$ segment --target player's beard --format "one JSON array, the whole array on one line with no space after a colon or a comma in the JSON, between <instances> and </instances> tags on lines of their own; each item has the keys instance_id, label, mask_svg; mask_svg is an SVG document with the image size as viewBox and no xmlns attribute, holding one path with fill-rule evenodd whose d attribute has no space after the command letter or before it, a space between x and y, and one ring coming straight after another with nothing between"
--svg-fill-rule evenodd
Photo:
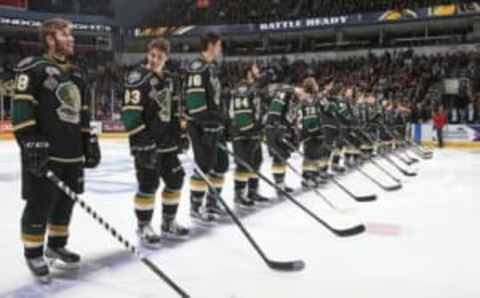
<instances>
[{"instance_id":1,"label":"player's beard","mask_svg":"<svg viewBox=\"0 0 480 298\"><path fill-rule=\"evenodd\" d=\"M74 49L72 45L71 49L67 41L61 41L57 39L55 39L55 54L58 56L63 56L66 58L73 56L74 52Z\"/></svg>"}]
</instances>

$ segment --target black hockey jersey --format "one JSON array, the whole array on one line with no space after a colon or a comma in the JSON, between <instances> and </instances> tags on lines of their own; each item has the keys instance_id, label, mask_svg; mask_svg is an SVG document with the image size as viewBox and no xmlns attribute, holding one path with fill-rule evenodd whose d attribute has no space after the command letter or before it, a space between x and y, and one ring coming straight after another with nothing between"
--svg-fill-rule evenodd
<instances>
[{"instance_id":1,"label":"black hockey jersey","mask_svg":"<svg viewBox=\"0 0 480 298\"><path fill-rule=\"evenodd\" d=\"M76 67L67 62L59 61L45 55L45 56L24 58L15 68L16 76L15 96L13 103L13 127L16 138L21 142L22 137L28 135L38 135L46 137L50 144L49 155L50 160L63 163L75 163L84 161L83 133L90 133L90 116L88 111L89 103L87 88L84 74Z\"/></svg>"}]
</instances>

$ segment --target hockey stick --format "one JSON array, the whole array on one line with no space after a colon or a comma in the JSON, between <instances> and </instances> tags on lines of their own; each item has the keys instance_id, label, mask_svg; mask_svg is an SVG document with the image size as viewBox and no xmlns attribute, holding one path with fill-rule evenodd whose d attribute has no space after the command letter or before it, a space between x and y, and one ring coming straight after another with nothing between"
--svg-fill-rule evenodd
<instances>
[{"instance_id":1,"label":"hockey stick","mask_svg":"<svg viewBox=\"0 0 480 298\"><path fill-rule=\"evenodd\" d=\"M201 176L208 185L210 189L229 215L242 232L249 242L267 265L271 269L283 271L299 271L304 269L305 265L304 261L300 260L290 261L286 261L282 262L269 259L254 239L235 214L231 210L223 199L219 194L211 182L203 171L199 167L195 161L189 157L194 166L195 171Z\"/></svg>"},{"instance_id":2,"label":"hockey stick","mask_svg":"<svg viewBox=\"0 0 480 298\"><path fill-rule=\"evenodd\" d=\"M381 154L381 156L391 164L399 171L406 176L411 177L417 176L417 173L413 172L410 172L400 166L387 155L385 154Z\"/></svg>"},{"instance_id":3,"label":"hockey stick","mask_svg":"<svg viewBox=\"0 0 480 298\"><path fill-rule=\"evenodd\" d=\"M353 193L346 187L341 183L334 177L329 178L334 182L335 186L336 185L348 195L355 200L359 202L368 202L373 201L377 199L377 197L375 194L371 195L362 196L358 196ZM286 140L284 139L283 141L290 149L299 154L303 157L305 157L302 153L297 150L296 150L295 146Z\"/></svg>"},{"instance_id":4,"label":"hockey stick","mask_svg":"<svg viewBox=\"0 0 480 298\"><path fill-rule=\"evenodd\" d=\"M404 155L414 163L417 163L421 161L415 157L414 157L409 154L408 153L408 148L405 147L401 147L402 150Z\"/></svg>"},{"instance_id":5,"label":"hockey stick","mask_svg":"<svg viewBox=\"0 0 480 298\"><path fill-rule=\"evenodd\" d=\"M334 210L339 211L340 211L338 207L337 207L326 197L319 191L315 188L308 184L308 181L305 180L303 176L292 164L288 162L288 160L282 158L282 157L275 149L271 148L269 148L273 154L277 156L280 160L286 164L288 168L292 170L292 172L302 179L302 185L311 191L312 191L323 200L328 206Z\"/></svg>"},{"instance_id":6,"label":"hockey stick","mask_svg":"<svg viewBox=\"0 0 480 298\"><path fill-rule=\"evenodd\" d=\"M363 158L370 162L388 176L396 182L400 184L402 183L402 181L387 170L378 163L375 161L373 157L370 157L368 153L363 153L362 151L362 154ZM365 139L369 142L369 143L374 144L373 140L365 133L361 131L360 131ZM354 132L353 136L352 133L350 136L354 138L359 141L362 141L358 135ZM351 142L349 143L353 145ZM348 139L347 142L349 142Z\"/></svg>"},{"instance_id":7,"label":"hockey stick","mask_svg":"<svg viewBox=\"0 0 480 298\"><path fill-rule=\"evenodd\" d=\"M399 151L398 153L395 149L391 151L392 154L397 157L400 161L409 166L419 161L417 160L419 159L413 159L406 154L406 152L404 152L407 158L406 160L405 157L400 155ZM399 133L395 131L396 130L390 128L386 125L383 125L383 127L385 131L394 141L398 139L401 139L401 136L399 136Z\"/></svg>"},{"instance_id":8,"label":"hockey stick","mask_svg":"<svg viewBox=\"0 0 480 298\"><path fill-rule=\"evenodd\" d=\"M71 200L75 202L98 223L101 225L118 241L130 252L136 257L179 294L183 298L191 297L181 288L163 272L149 259L141 254L135 246L133 245L103 218L90 206L84 201L61 180L49 169L45 176L67 195Z\"/></svg>"},{"instance_id":9,"label":"hockey stick","mask_svg":"<svg viewBox=\"0 0 480 298\"><path fill-rule=\"evenodd\" d=\"M283 194L284 196L310 216L322 225L331 232L337 236L344 237L356 235L364 232L366 229L365 225L361 224L351 227L344 229L340 229L333 227L324 220L322 219L305 206L295 199L294 200L293 196L277 185L260 172L256 170L248 163L239 157L229 149L221 144L217 144L218 147L234 158L238 162L244 166L250 171L256 174L260 178L272 187Z\"/></svg>"},{"instance_id":10,"label":"hockey stick","mask_svg":"<svg viewBox=\"0 0 480 298\"><path fill-rule=\"evenodd\" d=\"M353 168L357 170L364 176L379 187L386 191L393 191L398 190L402 188L402 183L396 180L397 184L398 185L388 186L383 184L363 170L360 165L353 165ZM350 146L357 147L351 142L345 138L345 142Z\"/></svg>"},{"instance_id":11,"label":"hockey stick","mask_svg":"<svg viewBox=\"0 0 480 298\"><path fill-rule=\"evenodd\" d=\"M385 154L384 153L380 153L378 154L390 163L399 171L406 176L412 177L417 175L417 173L411 172L409 172L401 167L397 164L389 157ZM369 134L362 131L360 131L361 134L371 142L369 143L375 144L375 142Z\"/></svg>"},{"instance_id":12,"label":"hockey stick","mask_svg":"<svg viewBox=\"0 0 480 298\"><path fill-rule=\"evenodd\" d=\"M361 167L360 168L359 166L355 168L363 175L379 187L386 191L394 191L398 190L402 188L402 184L398 183L397 185L388 186L383 184L364 171Z\"/></svg>"},{"instance_id":13,"label":"hockey stick","mask_svg":"<svg viewBox=\"0 0 480 298\"><path fill-rule=\"evenodd\" d=\"M372 158L370 157L366 157L368 161L372 163L373 165L384 173L392 179L398 183L401 183L401 180L392 174L378 163Z\"/></svg>"},{"instance_id":14,"label":"hockey stick","mask_svg":"<svg viewBox=\"0 0 480 298\"><path fill-rule=\"evenodd\" d=\"M411 166L414 162L410 160L407 160L397 152L394 150L390 152L393 156L397 157L401 162L408 166Z\"/></svg>"}]
</instances>

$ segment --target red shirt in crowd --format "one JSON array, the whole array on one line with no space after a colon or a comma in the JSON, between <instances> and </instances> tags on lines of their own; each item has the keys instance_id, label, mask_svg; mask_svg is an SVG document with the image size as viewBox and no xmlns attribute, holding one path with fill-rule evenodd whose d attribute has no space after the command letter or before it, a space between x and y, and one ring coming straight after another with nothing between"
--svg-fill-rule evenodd
<instances>
[{"instance_id":1,"label":"red shirt in crowd","mask_svg":"<svg viewBox=\"0 0 480 298\"><path fill-rule=\"evenodd\" d=\"M437 113L433 116L433 120L435 127L439 129L443 129L443 128L448 121L447 117L445 113Z\"/></svg>"}]
</instances>

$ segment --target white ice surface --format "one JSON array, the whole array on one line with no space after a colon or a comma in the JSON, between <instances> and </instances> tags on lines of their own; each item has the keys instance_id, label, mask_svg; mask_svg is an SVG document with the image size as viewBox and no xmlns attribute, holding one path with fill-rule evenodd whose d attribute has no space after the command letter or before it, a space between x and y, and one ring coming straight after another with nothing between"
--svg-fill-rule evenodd
<instances>
[{"instance_id":1,"label":"white ice surface","mask_svg":"<svg viewBox=\"0 0 480 298\"><path fill-rule=\"evenodd\" d=\"M326 297L399 298L480 297L480 152L445 150L435 151L435 159L418 163L419 176L414 178L402 177L404 184L403 190L388 193L381 190L356 172L340 179L358 194L378 193L378 201L370 203L356 203L334 186L330 185L321 191L340 207L354 211L354 215L367 224L368 232L353 238L337 238L288 201L277 204L242 219L245 225L270 258L277 260L303 259L306 263L305 271L291 273L275 272L266 267L234 224L222 224L189 241L146 253L165 272L194 297L252 298L261 297ZM76 206L71 227L70 248L79 252L83 258L83 268L77 273L54 270L55 279L50 286L37 285L24 263L20 235L20 218L24 202L20 199L19 156L15 142L2 141L0 147L0 297L178 297L175 293L145 266L132 257L107 233L82 210ZM132 164L125 139L102 141L103 161L99 168L88 172L86 192L82 197L119 231L136 245L135 226L132 198L136 189ZM318 211L327 207L320 199L310 192L297 197L301 202ZM186 180L179 220L190 225L188 214L188 180ZM228 203L232 202L232 177L229 173L223 194ZM368 172L380 176L385 183L392 182L372 166L366 166ZM160 205L158 200L154 223L158 230L160 221ZM290 172L288 176L289 185L298 186L300 181ZM267 157L262 171L269 176L270 161ZM273 194L273 190L262 182L263 193ZM293 163L300 168L301 159L294 155ZM386 168L401 177L389 164L381 162ZM185 162L188 172L192 166Z\"/></svg>"}]
</instances>

